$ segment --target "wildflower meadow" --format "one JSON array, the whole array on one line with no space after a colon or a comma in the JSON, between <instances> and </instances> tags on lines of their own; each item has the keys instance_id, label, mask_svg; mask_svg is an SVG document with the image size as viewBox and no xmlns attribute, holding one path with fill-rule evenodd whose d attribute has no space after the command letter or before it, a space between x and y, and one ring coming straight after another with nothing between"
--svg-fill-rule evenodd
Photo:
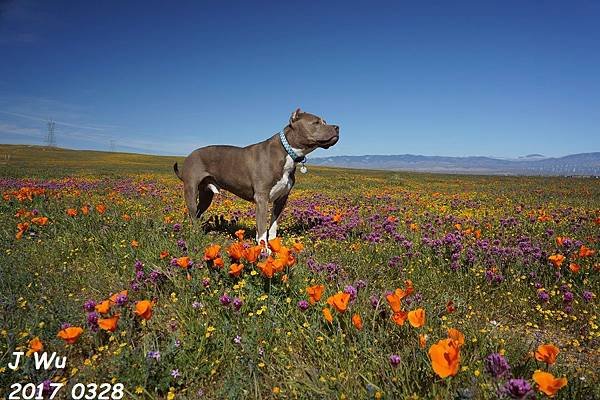
<instances>
[{"instance_id":1,"label":"wildflower meadow","mask_svg":"<svg viewBox=\"0 0 600 400\"><path fill-rule=\"evenodd\" d=\"M255 242L254 206L225 192L218 196L200 223L187 219L181 183L172 172L173 158L1 145L2 153L12 154L0 167L0 252L0 397L8 398L239 399L596 399L600 398L600 332L597 307L600 290L600 185L597 179L468 176L366 171L310 167L307 175L300 174L280 223L279 237L261 246ZM15 353L23 353L17 366Z\"/></svg>"}]
</instances>

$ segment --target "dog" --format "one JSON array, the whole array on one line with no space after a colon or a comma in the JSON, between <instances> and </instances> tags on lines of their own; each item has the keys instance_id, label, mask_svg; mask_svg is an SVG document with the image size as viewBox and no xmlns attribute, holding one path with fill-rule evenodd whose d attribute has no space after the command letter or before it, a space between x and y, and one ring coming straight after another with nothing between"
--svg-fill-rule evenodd
<instances>
[{"instance_id":1,"label":"dog","mask_svg":"<svg viewBox=\"0 0 600 400\"><path fill-rule=\"evenodd\" d=\"M215 194L219 194L221 189L228 191L243 199L256 204L256 241L266 243L277 236L277 222L286 204L289 194L295 183L295 173L297 164L304 161L306 155L318 148L329 148L339 141L339 126L327 124L323 118L298 109L291 114L288 125L281 131L265 141L244 147L221 145L213 145L197 149L187 156L180 171L176 162L173 166L175 173L184 183L184 195L190 218L197 219L208 209ZM268 216L270 203L272 203L270 222Z\"/></svg>"}]
</instances>

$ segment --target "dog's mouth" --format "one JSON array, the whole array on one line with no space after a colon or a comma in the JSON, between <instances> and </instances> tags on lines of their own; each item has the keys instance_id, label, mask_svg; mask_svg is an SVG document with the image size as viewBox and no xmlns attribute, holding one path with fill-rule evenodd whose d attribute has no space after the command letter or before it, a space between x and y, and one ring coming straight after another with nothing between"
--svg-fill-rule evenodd
<instances>
[{"instance_id":1,"label":"dog's mouth","mask_svg":"<svg viewBox=\"0 0 600 400\"><path fill-rule=\"evenodd\" d=\"M334 145L338 142L339 138L339 134L336 134L330 138L322 140L318 140L317 142L319 146L326 149Z\"/></svg>"}]
</instances>

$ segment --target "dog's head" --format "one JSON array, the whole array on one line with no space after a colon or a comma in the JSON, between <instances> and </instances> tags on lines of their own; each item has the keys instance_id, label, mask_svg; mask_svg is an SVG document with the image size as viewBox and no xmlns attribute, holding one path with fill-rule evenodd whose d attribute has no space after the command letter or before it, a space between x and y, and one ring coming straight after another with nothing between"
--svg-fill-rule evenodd
<instances>
[{"instance_id":1,"label":"dog's head","mask_svg":"<svg viewBox=\"0 0 600 400\"><path fill-rule=\"evenodd\" d=\"M295 134L295 141L305 149L313 149L320 147L326 149L336 144L339 139L339 126L327 124L323 118L297 109L291 115L289 123Z\"/></svg>"}]
</instances>

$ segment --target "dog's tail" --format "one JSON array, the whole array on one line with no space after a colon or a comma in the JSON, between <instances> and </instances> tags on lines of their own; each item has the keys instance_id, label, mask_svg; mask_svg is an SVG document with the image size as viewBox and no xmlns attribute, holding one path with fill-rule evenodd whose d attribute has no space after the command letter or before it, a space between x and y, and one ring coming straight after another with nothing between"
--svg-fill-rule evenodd
<instances>
[{"instance_id":1,"label":"dog's tail","mask_svg":"<svg viewBox=\"0 0 600 400\"><path fill-rule=\"evenodd\" d=\"M173 166L174 171L178 178L183 181L181 173L178 168L178 164L176 161Z\"/></svg>"}]
</instances>

